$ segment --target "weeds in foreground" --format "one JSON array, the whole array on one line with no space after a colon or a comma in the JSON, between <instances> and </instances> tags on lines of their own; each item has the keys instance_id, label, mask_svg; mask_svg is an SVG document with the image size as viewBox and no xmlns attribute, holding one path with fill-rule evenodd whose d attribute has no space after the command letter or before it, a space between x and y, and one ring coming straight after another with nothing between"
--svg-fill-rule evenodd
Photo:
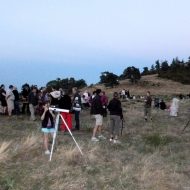
<instances>
[{"instance_id":1,"label":"weeds in foreground","mask_svg":"<svg viewBox=\"0 0 190 190\"><path fill-rule=\"evenodd\" d=\"M12 142L3 142L0 147L0 163L5 162L9 160L9 151L11 150L9 150L11 143Z\"/></svg>"},{"instance_id":2,"label":"weeds in foreground","mask_svg":"<svg viewBox=\"0 0 190 190\"><path fill-rule=\"evenodd\" d=\"M162 136L158 133L153 133L155 134L151 134L144 137L145 143L151 146L154 146L156 148L162 146L164 146L171 142L172 142L172 141L171 137L164 135L166 136Z\"/></svg>"},{"instance_id":3,"label":"weeds in foreground","mask_svg":"<svg viewBox=\"0 0 190 190\"><path fill-rule=\"evenodd\" d=\"M6 141L1 142L0 151L0 156L4 155L0 170L0 189L5 190L41 190L96 190L140 190L144 189L163 190L173 190L184 189L190 185L189 180L190 176L189 161L190 152L189 151L189 130L182 136L177 135L183 122L181 118L175 118L175 120L168 119L166 112L159 113L153 122L156 126L156 130L148 126L144 126L143 116L139 108L141 105L137 103L131 111L127 106L125 114L126 126L123 135L120 139L122 143L119 145L115 145L107 140L94 143L90 142L90 136L89 131L95 122L90 120L88 115L83 115L83 124L87 123L80 132L72 132L84 153L84 157L81 156L72 139L69 135L59 134L58 137L59 143L54 152L52 162L49 162L49 157L43 154L41 135L35 127L28 130L22 127L22 134L23 138L18 138L20 134L19 127L24 123L19 123L19 126L12 128L13 133L9 133L8 128L3 127L3 133L6 134ZM108 135L108 131L105 131L105 135ZM186 107L181 108L186 111ZM10 140L15 143L9 143ZM88 118L86 121L84 117Z\"/></svg>"}]
</instances>

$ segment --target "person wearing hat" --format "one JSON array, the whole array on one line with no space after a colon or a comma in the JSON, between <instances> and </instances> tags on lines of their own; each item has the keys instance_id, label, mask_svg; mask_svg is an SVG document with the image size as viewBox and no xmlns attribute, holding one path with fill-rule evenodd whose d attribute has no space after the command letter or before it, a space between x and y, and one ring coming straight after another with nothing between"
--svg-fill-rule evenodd
<instances>
[{"instance_id":1,"label":"person wearing hat","mask_svg":"<svg viewBox=\"0 0 190 190\"><path fill-rule=\"evenodd\" d=\"M15 97L13 93L13 85L10 85L9 88L6 93L6 97L8 109L8 115L11 116L12 114L13 109L14 111L14 103Z\"/></svg>"},{"instance_id":2,"label":"person wearing hat","mask_svg":"<svg viewBox=\"0 0 190 190\"><path fill-rule=\"evenodd\" d=\"M101 89L97 89L96 91L96 95L92 100L91 108L91 112L90 113L95 117L96 123L95 121L95 126L93 130L93 134L91 140L91 141L95 142L99 141L99 139L105 139L105 138L102 134L103 118L103 107L100 94L101 93ZM98 138L96 136L97 132L99 132L99 134Z\"/></svg>"}]
</instances>

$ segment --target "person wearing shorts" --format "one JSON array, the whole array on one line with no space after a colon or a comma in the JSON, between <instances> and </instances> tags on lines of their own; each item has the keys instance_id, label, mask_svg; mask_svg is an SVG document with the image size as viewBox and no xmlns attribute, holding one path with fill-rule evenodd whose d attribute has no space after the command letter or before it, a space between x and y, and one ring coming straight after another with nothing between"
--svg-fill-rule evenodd
<instances>
[{"instance_id":1,"label":"person wearing shorts","mask_svg":"<svg viewBox=\"0 0 190 190\"><path fill-rule=\"evenodd\" d=\"M53 138L53 135L55 131L54 124L54 120L55 116L52 111L49 110L50 103L48 102L47 101L43 107L44 108L43 113L41 117L42 123L42 127L41 129L44 135L43 136L43 142L46 156L47 155L51 154L50 153L49 148L49 136L50 134Z\"/></svg>"},{"instance_id":2,"label":"person wearing shorts","mask_svg":"<svg viewBox=\"0 0 190 190\"><path fill-rule=\"evenodd\" d=\"M102 134L103 118L103 108L101 100L101 96L100 95L101 91L102 90L98 89L96 91L96 96L93 98L91 108L91 114L94 116L95 120L95 126L93 130L93 134L91 140L91 141L95 142L99 141L99 139L105 139L105 138ZM97 132L99 132L99 134L98 138L96 136Z\"/></svg>"}]
</instances>

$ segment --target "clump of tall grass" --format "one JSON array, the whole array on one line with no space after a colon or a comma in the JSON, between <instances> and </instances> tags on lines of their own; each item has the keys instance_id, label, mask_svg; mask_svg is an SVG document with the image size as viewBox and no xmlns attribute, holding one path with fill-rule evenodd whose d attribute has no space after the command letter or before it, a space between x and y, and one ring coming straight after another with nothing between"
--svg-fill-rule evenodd
<instances>
[{"instance_id":1,"label":"clump of tall grass","mask_svg":"<svg viewBox=\"0 0 190 190\"><path fill-rule=\"evenodd\" d=\"M166 136L162 136L158 133L155 133L144 137L145 141L146 144L156 147L162 146L166 145L172 141L172 139L170 137Z\"/></svg>"},{"instance_id":2,"label":"clump of tall grass","mask_svg":"<svg viewBox=\"0 0 190 190\"><path fill-rule=\"evenodd\" d=\"M65 150L64 155L64 161L69 165L76 165L81 163L82 161L82 156L79 151L77 147L73 148L73 147L68 148L70 149Z\"/></svg>"},{"instance_id":3,"label":"clump of tall grass","mask_svg":"<svg viewBox=\"0 0 190 190\"><path fill-rule=\"evenodd\" d=\"M9 148L11 144L11 142L3 142L0 147L0 163L7 162L5 161L9 160Z\"/></svg>"},{"instance_id":4,"label":"clump of tall grass","mask_svg":"<svg viewBox=\"0 0 190 190\"><path fill-rule=\"evenodd\" d=\"M39 147L39 136L35 134L32 134L23 139L23 141L21 143L21 149L24 151L29 151L35 149Z\"/></svg>"},{"instance_id":5,"label":"clump of tall grass","mask_svg":"<svg viewBox=\"0 0 190 190\"><path fill-rule=\"evenodd\" d=\"M129 186L134 189L153 189L157 190L161 189L165 190L168 189L168 168L164 165L162 157L161 157L159 152L155 152L154 154L150 154L145 156L138 156L133 162L133 164L124 166L122 170L120 179L121 183L124 187L129 187Z\"/></svg>"},{"instance_id":6,"label":"clump of tall grass","mask_svg":"<svg viewBox=\"0 0 190 190\"><path fill-rule=\"evenodd\" d=\"M40 144L41 144L39 140L40 139L39 135L35 134L32 134L26 137L21 140L20 144L18 144L15 150L15 156L20 159L24 159L28 158L29 155L35 155L33 154L37 151L35 150L40 150Z\"/></svg>"}]
</instances>

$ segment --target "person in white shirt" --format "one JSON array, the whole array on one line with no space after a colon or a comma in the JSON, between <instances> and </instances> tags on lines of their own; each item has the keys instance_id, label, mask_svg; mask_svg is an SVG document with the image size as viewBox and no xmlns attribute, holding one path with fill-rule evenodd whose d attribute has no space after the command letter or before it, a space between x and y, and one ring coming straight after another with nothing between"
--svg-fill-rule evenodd
<instances>
[{"instance_id":1,"label":"person in white shirt","mask_svg":"<svg viewBox=\"0 0 190 190\"><path fill-rule=\"evenodd\" d=\"M178 116L179 103L179 99L178 99L174 97L172 100L172 102L170 108L170 116L174 116L174 117Z\"/></svg>"},{"instance_id":2,"label":"person in white shirt","mask_svg":"<svg viewBox=\"0 0 190 190\"><path fill-rule=\"evenodd\" d=\"M6 93L6 97L8 109L8 115L11 116L12 114L13 109L14 111L14 103L15 97L12 91L13 91L13 85L10 85L9 88Z\"/></svg>"}]
</instances>

